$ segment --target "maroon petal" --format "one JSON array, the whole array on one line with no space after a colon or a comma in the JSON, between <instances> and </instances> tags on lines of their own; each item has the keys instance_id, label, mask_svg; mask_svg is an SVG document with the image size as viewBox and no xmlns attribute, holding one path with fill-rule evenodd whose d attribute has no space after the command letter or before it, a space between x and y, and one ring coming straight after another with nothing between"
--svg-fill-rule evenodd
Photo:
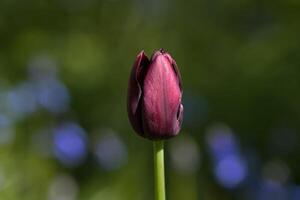
<instances>
[{"instance_id":1,"label":"maroon petal","mask_svg":"<svg viewBox=\"0 0 300 200\"><path fill-rule=\"evenodd\" d=\"M155 53L152 57L148 68L147 73L144 79L143 91L143 95L142 99L143 101L142 108L143 128L146 136L150 139L164 139L169 138L175 136L178 132L180 128L181 123L178 118L181 118L183 109L179 107L181 103L181 95L182 93L180 84L180 76L178 72L174 68L173 63L173 59L166 53L162 50Z\"/></svg>"},{"instance_id":2,"label":"maroon petal","mask_svg":"<svg viewBox=\"0 0 300 200\"><path fill-rule=\"evenodd\" d=\"M181 75L175 60L170 56L171 55L165 52L164 55L170 62L171 63L173 68L178 80L179 86L182 93L182 86Z\"/></svg>"},{"instance_id":3,"label":"maroon petal","mask_svg":"<svg viewBox=\"0 0 300 200\"><path fill-rule=\"evenodd\" d=\"M183 115L184 111L183 104L182 106L181 101L178 109L177 118L177 119L175 123L175 127L174 125L175 129L174 131L177 135L178 134L181 128L182 123L183 119Z\"/></svg>"},{"instance_id":4,"label":"maroon petal","mask_svg":"<svg viewBox=\"0 0 300 200\"><path fill-rule=\"evenodd\" d=\"M142 89L143 75L143 71L147 68L149 64L149 60L147 56L145 55L144 51L141 51L138 55L132 69L129 81L127 103L128 116L131 123L135 131L140 134L143 135L143 128L142 124L141 115L140 102L142 94Z\"/></svg>"}]
</instances>

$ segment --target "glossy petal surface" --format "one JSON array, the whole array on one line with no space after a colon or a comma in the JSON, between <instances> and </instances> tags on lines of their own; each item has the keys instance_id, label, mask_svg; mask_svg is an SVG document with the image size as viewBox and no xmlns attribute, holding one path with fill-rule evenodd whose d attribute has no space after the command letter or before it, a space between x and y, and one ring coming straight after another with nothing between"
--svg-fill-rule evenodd
<instances>
[{"instance_id":1,"label":"glossy petal surface","mask_svg":"<svg viewBox=\"0 0 300 200\"><path fill-rule=\"evenodd\" d=\"M138 55L132 69L130 79L129 81L127 106L129 119L135 131L143 137L154 140L166 139L177 135L181 127L183 115L183 107L181 103L182 92L181 79L176 63L168 53L167 53L162 49L153 54L150 61L143 51Z\"/></svg>"},{"instance_id":2,"label":"glossy petal surface","mask_svg":"<svg viewBox=\"0 0 300 200\"><path fill-rule=\"evenodd\" d=\"M178 133L180 126L181 122L179 122L178 117L179 117L178 112L181 114L183 109L181 109L181 91L179 78L174 70L173 66L168 54L162 51L157 51L153 56L148 70L144 80L143 91L144 92L143 99L142 113L143 121L143 125L146 136L151 139L163 139L168 138L174 136Z\"/></svg>"},{"instance_id":3,"label":"glossy petal surface","mask_svg":"<svg viewBox=\"0 0 300 200\"><path fill-rule=\"evenodd\" d=\"M149 61L149 60L145 54L143 50L137 57L132 69L129 81L128 91L127 104L128 116L131 123L135 131L143 136L143 132L141 118L140 101L142 93L142 82L143 70L144 70L148 67Z\"/></svg>"}]
</instances>

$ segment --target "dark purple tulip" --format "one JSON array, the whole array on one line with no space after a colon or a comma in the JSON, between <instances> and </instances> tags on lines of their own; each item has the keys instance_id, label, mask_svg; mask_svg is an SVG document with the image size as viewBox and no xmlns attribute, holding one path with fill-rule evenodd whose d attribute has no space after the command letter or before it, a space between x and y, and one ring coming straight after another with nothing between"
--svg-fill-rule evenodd
<instances>
[{"instance_id":1,"label":"dark purple tulip","mask_svg":"<svg viewBox=\"0 0 300 200\"><path fill-rule=\"evenodd\" d=\"M176 63L168 53L161 49L153 54L150 61L143 51L138 55L131 72L129 83L127 104L128 114L131 124L136 132L143 137L154 140L166 139L178 135L181 126L183 115L183 105L181 104L182 92L181 80L180 73L177 67Z\"/></svg>"}]
</instances>

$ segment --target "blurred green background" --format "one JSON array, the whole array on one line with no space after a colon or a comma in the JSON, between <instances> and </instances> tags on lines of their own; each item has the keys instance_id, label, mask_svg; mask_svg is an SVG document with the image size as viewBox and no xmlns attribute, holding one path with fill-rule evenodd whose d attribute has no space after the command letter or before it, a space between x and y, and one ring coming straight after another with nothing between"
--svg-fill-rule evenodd
<instances>
[{"instance_id":1,"label":"blurred green background","mask_svg":"<svg viewBox=\"0 0 300 200\"><path fill-rule=\"evenodd\" d=\"M143 49L150 57L153 51L163 47L172 55L181 70L184 90L183 98L185 110L183 127L179 136L166 142L166 167L167 197L171 200L227 200L231 199L254 200L300 200L300 136L300 66L300 2L296 0L253 1L249 0L199 0L184 1L174 0L134 0L130 1L114 0L30 0L26 1L0 0L0 200L153 200L153 182L152 143L136 135L129 124L126 111L127 84L131 67L137 54Z\"/></svg>"}]
</instances>

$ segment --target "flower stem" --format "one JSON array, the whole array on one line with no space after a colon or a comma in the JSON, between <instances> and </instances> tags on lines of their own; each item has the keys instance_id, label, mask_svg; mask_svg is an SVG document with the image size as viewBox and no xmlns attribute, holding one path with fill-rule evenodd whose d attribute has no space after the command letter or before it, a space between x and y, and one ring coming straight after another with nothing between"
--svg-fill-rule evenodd
<instances>
[{"instance_id":1,"label":"flower stem","mask_svg":"<svg viewBox=\"0 0 300 200\"><path fill-rule=\"evenodd\" d=\"M155 200L165 200L165 185L164 166L164 142L161 140L157 141L154 141L154 147L153 145L154 151L154 184L155 196Z\"/></svg>"}]
</instances>

